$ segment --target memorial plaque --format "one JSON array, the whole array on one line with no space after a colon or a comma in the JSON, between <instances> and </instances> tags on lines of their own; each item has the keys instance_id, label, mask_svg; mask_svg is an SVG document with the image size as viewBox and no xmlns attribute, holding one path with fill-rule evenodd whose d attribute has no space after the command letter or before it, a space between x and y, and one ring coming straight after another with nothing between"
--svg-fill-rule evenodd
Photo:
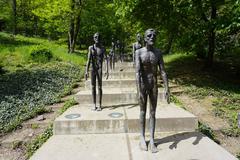
<instances>
[{"instance_id":1,"label":"memorial plaque","mask_svg":"<svg viewBox=\"0 0 240 160\"><path fill-rule=\"evenodd\" d=\"M113 113L109 113L111 114L107 115L113 118L119 118L123 116L123 114L122 113L114 112Z\"/></svg>"},{"instance_id":2,"label":"memorial plaque","mask_svg":"<svg viewBox=\"0 0 240 160\"><path fill-rule=\"evenodd\" d=\"M69 114L65 116L65 118L70 119L75 119L81 117L81 115L79 114Z\"/></svg>"}]
</instances>

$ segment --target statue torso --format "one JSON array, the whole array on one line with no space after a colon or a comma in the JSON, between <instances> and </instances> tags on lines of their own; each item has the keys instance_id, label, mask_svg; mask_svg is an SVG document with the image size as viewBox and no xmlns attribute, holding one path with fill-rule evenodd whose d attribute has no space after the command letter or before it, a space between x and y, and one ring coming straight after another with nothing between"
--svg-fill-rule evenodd
<instances>
[{"instance_id":1,"label":"statue torso","mask_svg":"<svg viewBox=\"0 0 240 160\"><path fill-rule=\"evenodd\" d=\"M153 89L157 84L157 77L158 65L160 58L160 51L156 49L153 49L153 51L147 51L147 49L145 47L139 50L140 66L140 73L142 85L147 89Z\"/></svg>"},{"instance_id":2,"label":"statue torso","mask_svg":"<svg viewBox=\"0 0 240 160\"><path fill-rule=\"evenodd\" d=\"M95 47L94 45L90 47L91 56L92 60L92 66L93 70L98 69L102 69L103 57L104 57L105 49L102 47Z\"/></svg>"}]
</instances>

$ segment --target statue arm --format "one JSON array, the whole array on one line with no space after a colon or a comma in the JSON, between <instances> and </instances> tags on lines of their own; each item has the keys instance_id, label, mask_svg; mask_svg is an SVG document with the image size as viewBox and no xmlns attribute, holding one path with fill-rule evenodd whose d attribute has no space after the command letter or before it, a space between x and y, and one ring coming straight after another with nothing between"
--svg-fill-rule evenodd
<instances>
[{"instance_id":1,"label":"statue arm","mask_svg":"<svg viewBox=\"0 0 240 160\"><path fill-rule=\"evenodd\" d=\"M137 86L141 85L140 84L141 70L141 66L140 53L141 52L137 51L135 53L135 62L136 76Z\"/></svg>"},{"instance_id":2,"label":"statue arm","mask_svg":"<svg viewBox=\"0 0 240 160\"><path fill-rule=\"evenodd\" d=\"M88 57L86 67L85 74L85 78L87 81L89 69L91 60L91 45L88 50Z\"/></svg>"},{"instance_id":3,"label":"statue arm","mask_svg":"<svg viewBox=\"0 0 240 160\"><path fill-rule=\"evenodd\" d=\"M159 67L162 79L163 79L164 89L165 87L164 91L165 95L165 98L169 104L170 102L170 97L168 81L167 73L165 71L164 63L163 58L161 53L160 51L159 60Z\"/></svg>"},{"instance_id":4,"label":"statue arm","mask_svg":"<svg viewBox=\"0 0 240 160\"><path fill-rule=\"evenodd\" d=\"M109 66L108 62L108 58L105 47L103 50L103 55L106 62L106 77L107 75L106 79L108 79L109 74L108 69L108 64Z\"/></svg>"},{"instance_id":5,"label":"statue arm","mask_svg":"<svg viewBox=\"0 0 240 160\"><path fill-rule=\"evenodd\" d=\"M133 64L135 61L135 44L133 44L132 51Z\"/></svg>"}]
</instances>

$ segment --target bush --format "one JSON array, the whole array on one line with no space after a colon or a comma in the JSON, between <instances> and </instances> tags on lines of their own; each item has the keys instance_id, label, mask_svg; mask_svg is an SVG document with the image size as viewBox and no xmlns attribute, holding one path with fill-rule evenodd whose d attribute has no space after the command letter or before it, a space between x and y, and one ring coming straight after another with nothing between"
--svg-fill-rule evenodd
<instances>
[{"instance_id":1,"label":"bush","mask_svg":"<svg viewBox=\"0 0 240 160\"><path fill-rule=\"evenodd\" d=\"M44 112L44 106L55 103L60 101L60 98L63 93L68 87L71 88L74 83L81 78L81 73L79 67L68 63L61 63L50 63L39 66L32 67L29 69L20 70L6 74L0 76L0 134L8 132L14 129L19 125L25 120L29 118L33 117L40 112Z\"/></svg>"},{"instance_id":2,"label":"bush","mask_svg":"<svg viewBox=\"0 0 240 160\"><path fill-rule=\"evenodd\" d=\"M44 63L49 62L53 57L53 53L48 48L40 46L37 47L32 49L31 53L30 54L31 60L35 61L33 62Z\"/></svg>"},{"instance_id":3,"label":"bush","mask_svg":"<svg viewBox=\"0 0 240 160\"><path fill-rule=\"evenodd\" d=\"M0 64L0 74L3 74L4 72L3 66L4 65Z\"/></svg>"}]
</instances>

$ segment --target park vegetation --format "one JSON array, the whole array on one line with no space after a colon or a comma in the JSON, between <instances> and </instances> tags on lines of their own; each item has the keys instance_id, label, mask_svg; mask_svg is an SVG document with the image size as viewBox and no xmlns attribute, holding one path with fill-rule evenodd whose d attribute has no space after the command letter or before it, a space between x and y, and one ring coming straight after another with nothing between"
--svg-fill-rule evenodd
<instances>
[{"instance_id":1,"label":"park vegetation","mask_svg":"<svg viewBox=\"0 0 240 160\"><path fill-rule=\"evenodd\" d=\"M43 106L57 102L63 94L68 92L72 85L80 79L86 58L86 47L92 44L92 37L95 32L100 32L102 36L104 45L109 48L112 39L121 41L125 47L125 52L129 51L137 33L143 34L147 28L155 28L158 33L157 45L165 55L166 66L170 79L175 79L177 83L185 86L186 93L194 98L199 99L210 96L214 98L213 102L215 115L227 120L231 127L222 132L229 136L240 136L240 130L237 124L237 114L240 110L240 0L164 0L158 1L148 0L34 0L0 0L0 127L0 133L5 133L19 126L23 120L34 116L38 113L47 112Z\"/></svg>"}]
</instances>

